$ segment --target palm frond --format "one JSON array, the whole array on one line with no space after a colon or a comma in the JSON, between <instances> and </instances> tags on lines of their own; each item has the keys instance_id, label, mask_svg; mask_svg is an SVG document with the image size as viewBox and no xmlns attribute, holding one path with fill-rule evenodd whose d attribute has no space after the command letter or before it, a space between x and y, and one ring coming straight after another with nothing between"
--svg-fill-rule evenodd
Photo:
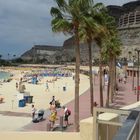
<instances>
[{"instance_id":1,"label":"palm frond","mask_svg":"<svg viewBox=\"0 0 140 140\"><path fill-rule=\"evenodd\" d=\"M61 11L66 12L67 6L67 4L65 0L55 0L55 1L57 4L60 10L63 10Z\"/></svg>"},{"instance_id":2,"label":"palm frond","mask_svg":"<svg viewBox=\"0 0 140 140\"><path fill-rule=\"evenodd\" d=\"M67 21L63 19L58 18L54 18L56 19L53 19L51 23L53 32L66 32L64 33L68 32L68 33L72 32L72 24Z\"/></svg>"},{"instance_id":3,"label":"palm frond","mask_svg":"<svg viewBox=\"0 0 140 140\"><path fill-rule=\"evenodd\" d=\"M93 5L93 9L100 10L106 10L106 9L103 3L95 3L97 4Z\"/></svg>"},{"instance_id":4,"label":"palm frond","mask_svg":"<svg viewBox=\"0 0 140 140\"><path fill-rule=\"evenodd\" d=\"M50 11L50 12L53 17L57 17L62 18L62 14L60 10L58 8L52 7Z\"/></svg>"}]
</instances>

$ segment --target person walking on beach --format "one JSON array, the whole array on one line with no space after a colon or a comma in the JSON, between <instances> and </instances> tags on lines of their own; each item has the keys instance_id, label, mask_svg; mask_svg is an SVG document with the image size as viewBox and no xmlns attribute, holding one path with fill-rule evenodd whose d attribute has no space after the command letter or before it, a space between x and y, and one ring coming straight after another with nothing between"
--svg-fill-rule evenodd
<instances>
[{"instance_id":1,"label":"person walking on beach","mask_svg":"<svg viewBox=\"0 0 140 140\"><path fill-rule=\"evenodd\" d=\"M69 116L71 115L71 111L67 108L64 106L62 107L64 111L64 116L65 126L67 127L69 124Z\"/></svg>"},{"instance_id":2,"label":"person walking on beach","mask_svg":"<svg viewBox=\"0 0 140 140\"><path fill-rule=\"evenodd\" d=\"M126 84L126 77L123 78L124 84Z\"/></svg>"},{"instance_id":3,"label":"person walking on beach","mask_svg":"<svg viewBox=\"0 0 140 140\"><path fill-rule=\"evenodd\" d=\"M55 108L56 107L56 103L55 96L52 96L52 98L49 104L50 104L50 108Z\"/></svg>"},{"instance_id":4,"label":"person walking on beach","mask_svg":"<svg viewBox=\"0 0 140 140\"><path fill-rule=\"evenodd\" d=\"M18 83L16 81L16 89L18 89Z\"/></svg>"},{"instance_id":5,"label":"person walking on beach","mask_svg":"<svg viewBox=\"0 0 140 140\"><path fill-rule=\"evenodd\" d=\"M32 105L32 119L34 119L35 115L36 109L34 105Z\"/></svg>"},{"instance_id":6,"label":"person walking on beach","mask_svg":"<svg viewBox=\"0 0 140 140\"><path fill-rule=\"evenodd\" d=\"M49 119L51 126L51 130L53 130L55 123L55 122L57 118L57 112L55 108L52 108L50 109L51 113Z\"/></svg>"},{"instance_id":7,"label":"person walking on beach","mask_svg":"<svg viewBox=\"0 0 140 140\"><path fill-rule=\"evenodd\" d=\"M47 80L46 83L46 91L49 91L49 85Z\"/></svg>"},{"instance_id":8,"label":"person walking on beach","mask_svg":"<svg viewBox=\"0 0 140 140\"><path fill-rule=\"evenodd\" d=\"M51 104L55 103L56 99L55 101L55 96L52 96L52 98L50 102L50 104Z\"/></svg>"}]
</instances>

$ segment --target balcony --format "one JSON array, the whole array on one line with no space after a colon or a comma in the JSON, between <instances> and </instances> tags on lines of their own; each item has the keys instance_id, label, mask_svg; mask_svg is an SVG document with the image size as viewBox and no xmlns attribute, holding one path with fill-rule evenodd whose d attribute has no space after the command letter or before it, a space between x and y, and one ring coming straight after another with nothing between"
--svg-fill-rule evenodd
<instances>
[{"instance_id":1,"label":"balcony","mask_svg":"<svg viewBox=\"0 0 140 140\"><path fill-rule=\"evenodd\" d=\"M136 12L131 12L127 14L122 15L119 19L118 28L119 30L123 29L132 28L136 28L140 27L140 11L134 11Z\"/></svg>"}]
</instances>

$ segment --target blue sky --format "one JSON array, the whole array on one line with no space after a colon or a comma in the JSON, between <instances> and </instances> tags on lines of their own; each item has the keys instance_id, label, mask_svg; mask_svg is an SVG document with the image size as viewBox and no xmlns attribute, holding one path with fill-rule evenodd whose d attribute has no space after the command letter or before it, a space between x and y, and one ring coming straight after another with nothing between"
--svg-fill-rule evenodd
<instances>
[{"instance_id":1,"label":"blue sky","mask_svg":"<svg viewBox=\"0 0 140 140\"><path fill-rule=\"evenodd\" d=\"M68 38L62 34L56 34L52 33L50 23L51 23L50 8L55 5L54 4L53 0L0 0L0 54L2 54L5 59L8 55L9 52L11 59L14 54L18 56L19 56L26 51L32 48L32 46L36 44L57 45L62 46L64 41L64 40ZM95 2L102 2L106 5L120 5L133 0L95 0Z\"/></svg>"}]
</instances>

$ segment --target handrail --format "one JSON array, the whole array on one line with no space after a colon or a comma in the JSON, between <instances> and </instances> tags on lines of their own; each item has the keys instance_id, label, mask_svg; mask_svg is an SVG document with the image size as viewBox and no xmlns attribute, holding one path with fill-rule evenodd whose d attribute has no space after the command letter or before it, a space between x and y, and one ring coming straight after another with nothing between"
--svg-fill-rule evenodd
<instances>
[{"instance_id":1,"label":"handrail","mask_svg":"<svg viewBox=\"0 0 140 140\"><path fill-rule=\"evenodd\" d=\"M140 115L139 111L132 111L126 120L123 124L123 125L119 130L115 137L114 136L113 140L138 140L140 139L139 136L139 127Z\"/></svg>"},{"instance_id":2,"label":"handrail","mask_svg":"<svg viewBox=\"0 0 140 140\"><path fill-rule=\"evenodd\" d=\"M116 109L106 108L102 108L94 107L94 111L93 122L94 126L93 124L93 140L97 140L102 139L98 137L100 137L99 130L99 125L106 125L107 129L106 127L106 136L104 136L104 139L109 140L110 140L109 137L109 126L113 126L117 128L120 128L122 125L123 127L123 125L122 121L118 120L118 121L111 119L113 118L117 118L121 116L127 116L131 113L130 112L129 110ZM105 113L110 113L114 116L111 118L109 119L111 120L106 119L108 120L101 119L104 117L101 115L105 115Z\"/></svg>"}]
</instances>

